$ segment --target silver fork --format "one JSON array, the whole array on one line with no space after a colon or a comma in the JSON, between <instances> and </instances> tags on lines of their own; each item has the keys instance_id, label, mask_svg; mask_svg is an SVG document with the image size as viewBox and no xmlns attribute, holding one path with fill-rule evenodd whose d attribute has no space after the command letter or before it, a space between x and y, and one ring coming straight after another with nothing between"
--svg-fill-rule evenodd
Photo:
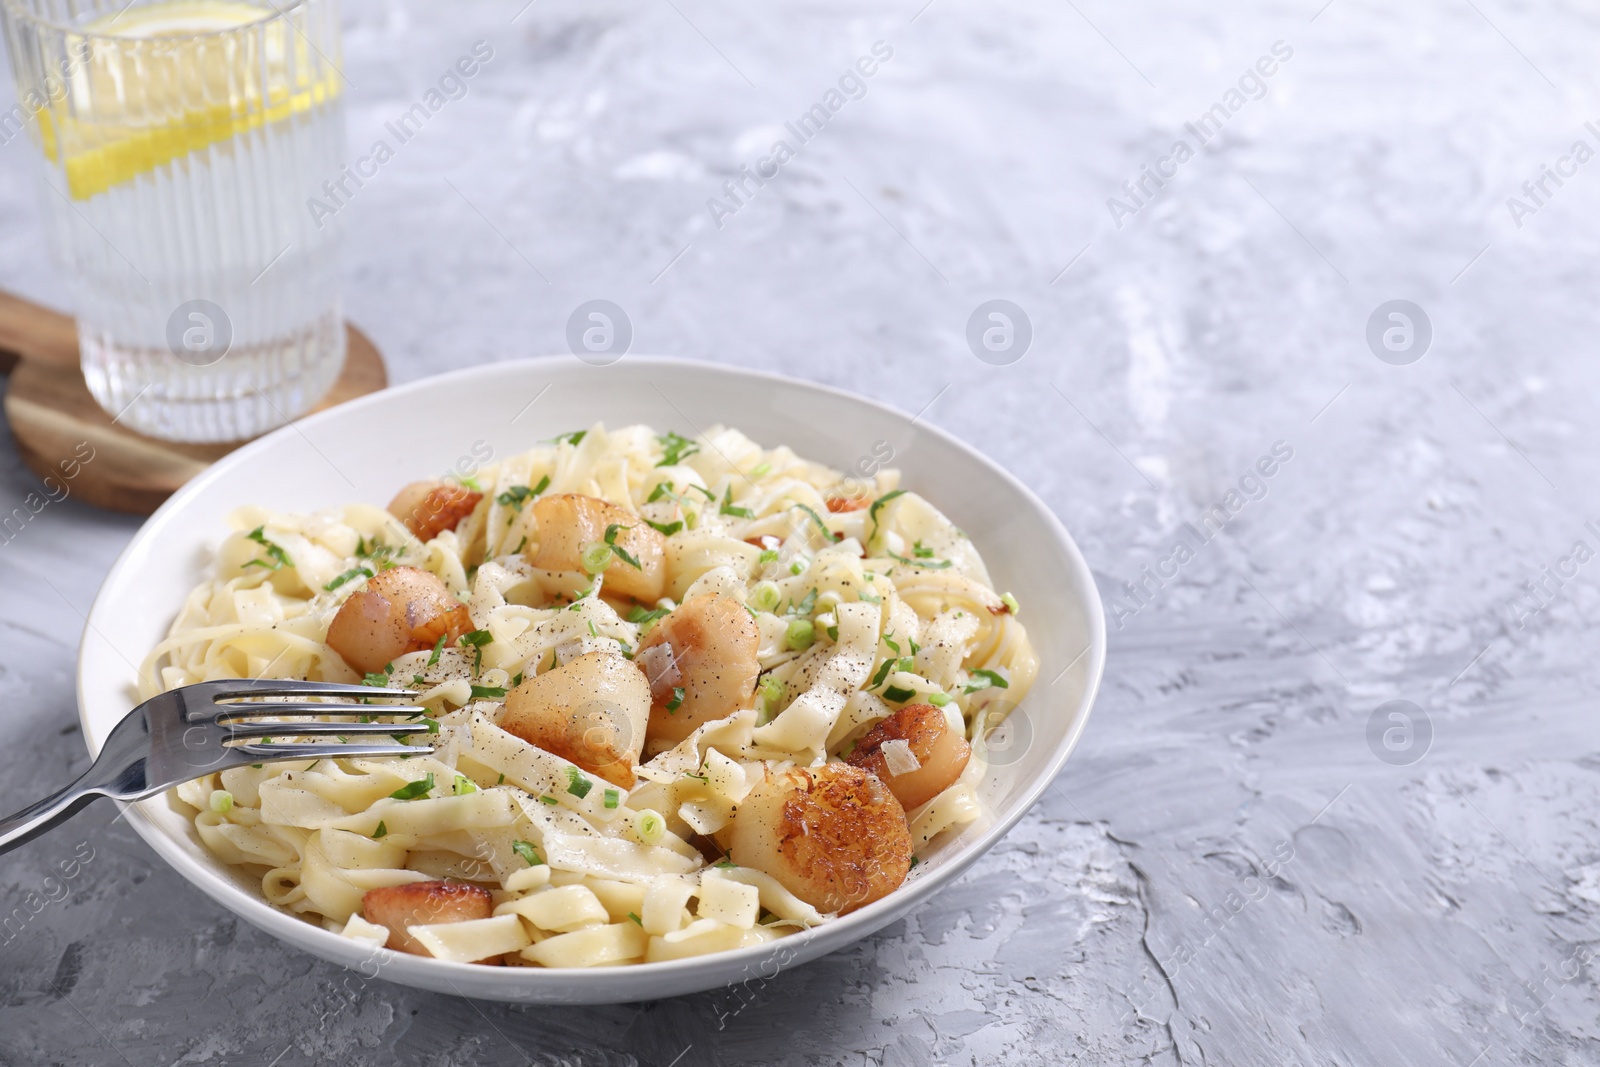
<instances>
[{"instance_id":1,"label":"silver fork","mask_svg":"<svg viewBox=\"0 0 1600 1067\"><path fill-rule=\"evenodd\" d=\"M429 709L416 705L376 705L314 702L311 698L359 698L410 699L412 691L349 684L270 679L209 681L168 691L140 704L114 727L93 765L73 784L0 821L0 854L58 825L100 796L135 802L211 772L260 763L338 757L373 757L432 754L432 746L335 742L275 742L275 736L326 737L424 734L431 729L426 723L322 722L307 718L267 722L264 717L306 716L425 715ZM260 698L301 698L282 702L267 702Z\"/></svg>"}]
</instances>

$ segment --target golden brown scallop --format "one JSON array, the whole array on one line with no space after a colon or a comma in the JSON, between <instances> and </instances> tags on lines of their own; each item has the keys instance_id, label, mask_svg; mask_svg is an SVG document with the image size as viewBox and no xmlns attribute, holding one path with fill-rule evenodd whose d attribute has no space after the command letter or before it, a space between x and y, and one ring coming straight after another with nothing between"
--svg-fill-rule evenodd
<instances>
[{"instance_id":1,"label":"golden brown scallop","mask_svg":"<svg viewBox=\"0 0 1600 1067\"><path fill-rule=\"evenodd\" d=\"M648 737L678 743L703 724L750 706L760 671L758 656L761 635L745 606L727 595L710 593L693 597L659 620L642 642L635 658L649 682L652 698ZM683 697L673 709L678 689Z\"/></svg>"},{"instance_id":2,"label":"golden brown scallop","mask_svg":"<svg viewBox=\"0 0 1600 1067\"><path fill-rule=\"evenodd\" d=\"M467 607L453 597L442 580L430 572L413 567L399 566L384 570L368 580L365 588L347 598L328 628L327 642L353 669L365 673L377 672L404 653L432 648L442 635L451 642L474 628Z\"/></svg>"},{"instance_id":3,"label":"golden brown scallop","mask_svg":"<svg viewBox=\"0 0 1600 1067\"><path fill-rule=\"evenodd\" d=\"M365 920L385 927L389 930L387 949L423 956L432 955L406 931L409 926L441 924L491 918L493 911L493 898L488 890L472 884L443 881L416 882L370 890L364 895L362 909Z\"/></svg>"},{"instance_id":4,"label":"golden brown scallop","mask_svg":"<svg viewBox=\"0 0 1600 1067\"><path fill-rule=\"evenodd\" d=\"M845 761L876 776L888 786L904 809L911 812L956 782L967 765L971 752L969 744L959 732L952 729L944 712L928 703L902 707L862 737ZM891 758L883 751L886 744L898 748L902 755ZM895 773L895 767L906 768L914 760L916 767Z\"/></svg>"},{"instance_id":5,"label":"golden brown scallop","mask_svg":"<svg viewBox=\"0 0 1600 1067\"><path fill-rule=\"evenodd\" d=\"M631 789L636 782L634 770L643 747L650 702L650 690L641 669L618 653L595 651L576 657L561 667L526 680L507 694L501 727L533 745L564 758L615 785Z\"/></svg>"},{"instance_id":6,"label":"golden brown scallop","mask_svg":"<svg viewBox=\"0 0 1600 1067\"><path fill-rule=\"evenodd\" d=\"M604 542L607 529L614 525L619 527L613 543L638 562L638 567L614 553L603 573L605 594L629 597L642 603L652 604L664 594L666 582L665 538L631 511L597 498L576 494L560 494L542 497L532 506L539 541L530 562L540 569L559 571L581 571L584 547Z\"/></svg>"},{"instance_id":7,"label":"golden brown scallop","mask_svg":"<svg viewBox=\"0 0 1600 1067\"><path fill-rule=\"evenodd\" d=\"M812 772L798 767L766 776L737 807L729 843L733 862L768 873L792 893L824 912L848 913L885 896L902 884L911 866L912 842L902 806L877 777L844 763L832 762Z\"/></svg>"},{"instance_id":8,"label":"golden brown scallop","mask_svg":"<svg viewBox=\"0 0 1600 1067\"><path fill-rule=\"evenodd\" d=\"M440 481L418 481L410 484L401 489L387 507L388 512L400 520L420 541L427 542L446 529L452 530L475 509L482 498L482 493L471 490L462 485Z\"/></svg>"}]
</instances>

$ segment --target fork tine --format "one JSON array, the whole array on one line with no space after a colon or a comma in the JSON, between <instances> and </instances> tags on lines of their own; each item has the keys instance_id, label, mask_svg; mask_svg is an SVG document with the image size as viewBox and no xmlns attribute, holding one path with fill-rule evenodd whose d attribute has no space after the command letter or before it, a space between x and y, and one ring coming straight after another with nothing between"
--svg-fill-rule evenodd
<instances>
[{"instance_id":1,"label":"fork tine","mask_svg":"<svg viewBox=\"0 0 1600 1067\"><path fill-rule=\"evenodd\" d=\"M214 701L221 702L269 696L334 697L362 698L366 697L409 698L415 695L414 691L404 689L380 688L358 684L306 681L291 679L241 679L220 684L213 696Z\"/></svg>"},{"instance_id":2,"label":"fork tine","mask_svg":"<svg viewBox=\"0 0 1600 1067\"><path fill-rule=\"evenodd\" d=\"M267 716L300 715L353 716L400 715L423 715L431 713L427 707L419 705L369 705L325 704L299 701L279 703L232 703L215 705L220 710L214 720L222 724Z\"/></svg>"},{"instance_id":3,"label":"fork tine","mask_svg":"<svg viewBox=\"0 0 1600 1067\"><path fill-rule=\"evenodd\" d=\"M393 756L412 756L433 755L433 746L412 746L399 744L373 745L310 743L306 744L274 743L258 745L243 745L229 748L230 753L246 754L249 762L273 762L329 758L373 758Z\"/></svg>"},{"instance_id":4,"label":"fork tine","mask_svg":"<svg viewBox=\"0 0 1600 1067\"><path fill-rule=\"evenodd\" d=\"M332 722L257 722L238 724L227 724L230 739L267 738L279 736L417 735L431 732L428 724L347 723Z\"/></svg>"}]
</instances>

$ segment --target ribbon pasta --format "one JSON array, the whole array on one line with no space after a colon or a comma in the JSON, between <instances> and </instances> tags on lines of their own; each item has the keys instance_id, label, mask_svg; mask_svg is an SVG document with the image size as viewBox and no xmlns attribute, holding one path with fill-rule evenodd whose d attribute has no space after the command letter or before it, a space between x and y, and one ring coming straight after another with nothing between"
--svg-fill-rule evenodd
<instances>
[{"instance_id":1,"label":"ribbon pasta","mask_svg":"<svg viewBox=\"0 0 1600 1067\"><path fill-rule=\"evenodd\" d=\"M722 427L693 440L636 426L609 431L600 424L480 469L467 485L483 495L457 524L422 543L395 515L361 503L307 515L242 508L217 550L212 577L189 593L168 633L142 664L140 697L204 680L245 677L363 681L327 642L330 623L347 599L388 566L410 566L435 574L470 613L474 640L399 655L371 682L409 688L428 710L434 754L387 760L338 758L234 768L180 785L174 795L194 813L196 835L221 862L255 872L270 903L348 937L379 944L395 933L363 913L363 896L375 889L442 880L482 887L493 909L466 921L405 924L410 940L438 959L555 967L610 965L674 959L761 943L831 919L756 868L708 862L746 795L770 773L836 761L899 706L933 702L962 736L976 743L1025 697L1040 668L1011 596L997 594L975 545L925 498L900 488L898 471L880 470L866 483ZM673 743L649 738L632 789L613 785L500 727L507 690L594 651L633 656L656 616L706 591L746 604L760 634L760 683L747 705ZM665 534L666 598L642 607L607 595L604 578L534 566L539 533L531 504L545 493L583 493L625 509ZM976 788L987 768L974 757L956 782L907 815L915 848L984 815Z\"/></svg>"}]
</instances>

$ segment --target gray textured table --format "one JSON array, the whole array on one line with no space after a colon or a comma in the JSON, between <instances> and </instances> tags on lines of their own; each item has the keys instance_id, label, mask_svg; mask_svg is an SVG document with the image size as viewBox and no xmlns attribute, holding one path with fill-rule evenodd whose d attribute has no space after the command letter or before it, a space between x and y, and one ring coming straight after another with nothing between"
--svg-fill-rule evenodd
<instances>
[{"instance_id":1,"label":"gray textured table","mask_svg":"<svg viewBox=\"0 0 1600 1067\"><path fill-rule=\"evenodd\" d=\"M959 884L883 934L749 992L588 1010L518 1010L360 982L237 923L168 870L105 806L0 861L0 911L43 902L0 948L0 1059L11 1064L971 1064L1574 1065L1600 1062L1600 1025L1589 958L1600 941L1600 739L1595 728L1596 535L1595 270L1599 19L1573 0L1532 7L1503 0L1241 2L1228 5L972 2L717 4L497 0L463 6L351 4L345 15L353 155L481 38L495 51L482 73L349 202L348 307L405 381L472 361L563 350L566 316L584 299L615 299L633 319L636 348L771 368L850 388L926 415L1008 465L1047 499L1082 543L1115 618L1105 688L1083 744L1049 797ZM71 686L80 616L135 523L66 501L0 548L0 683L7 720L0 807L20 806L84 766ZM0 284L57 303L20 142L0 148ZM880 39L894 54L771 181L733 200L723 190ZM1022 361L993 368L968 349L967 316L993 297L1019 303L1035 333ZM0 503L7 512L35 482L0 443ZM1395 298L1416 301L1411 334L1374 311Z\"/></svg>"}]
</instances>

